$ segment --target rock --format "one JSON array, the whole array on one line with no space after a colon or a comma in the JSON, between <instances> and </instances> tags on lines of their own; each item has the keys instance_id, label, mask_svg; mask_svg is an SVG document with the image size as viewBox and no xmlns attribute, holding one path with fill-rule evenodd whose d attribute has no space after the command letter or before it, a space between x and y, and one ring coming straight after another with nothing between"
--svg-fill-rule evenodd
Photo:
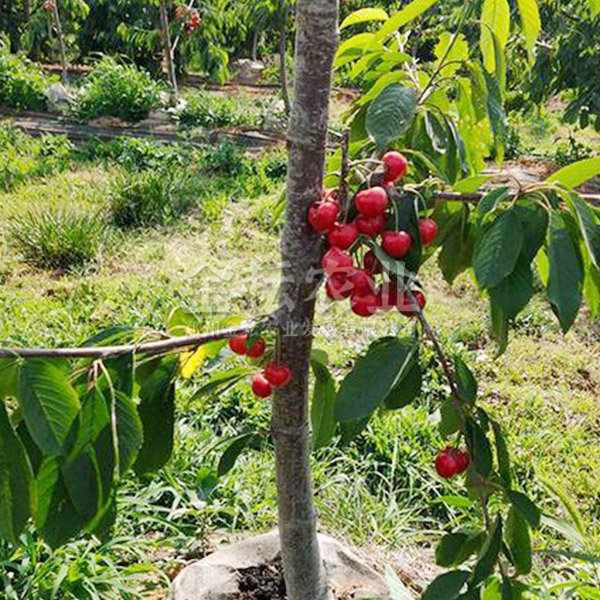
<instances>
[{"instance_id":1,"label":"rock","mask_svg":"<svg viewBox=\"0 0 600 600\"><path fill-rule=\"evenodd\" d=\"M260 61L254 61L250 59L237 59L232 65L233 77L231 82L252 85L260 82L265 65Z\"/></svg>"},{"instance_id":2,"label":"rock","mask_svg":"<svg viewBox=\"0 0 600 600\"><path fill-rule=\"evenodd\" d=\"M169 599L174 600L233 600L239 598L239 571L277 562L280 556L280 547L278 531L254 536L220 550L184 569L173 581ZM351 551L335 539L324 535L319 535L319 539L327 580L336 598L389 598L390 593L384 580L377 572L363 562Z\"/></svg>"},{"instance_id":3,"label":"rock","mask_svg":"<svg viewBox=\"0 0 600 600\"><path fill-rule=\"evenodd\" d=\"M73 98L72 93L61 83L53 83L46 89L45 94L48 99L51 109L55 109L58 110L70 103Z\"/></svg>"}]
</instances>

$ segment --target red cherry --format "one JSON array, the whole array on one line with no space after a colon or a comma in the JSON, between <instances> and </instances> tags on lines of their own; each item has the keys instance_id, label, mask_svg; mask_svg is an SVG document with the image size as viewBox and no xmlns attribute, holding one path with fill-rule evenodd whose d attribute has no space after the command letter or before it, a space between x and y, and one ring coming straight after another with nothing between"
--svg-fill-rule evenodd
<instances>
[{"instance_id":1,"label":"red cherry","mask_svg":"<svg viewBox=\"0 0 600 600\"><path fill-rule=\"evenodd\" d=\"M465 451L457 451L456 455L457 465L457 474L461 474L465 472L469 468L471 461L470 454Z\"/></svg>"},{"instance_id":2,"label":"red cherry","mask_svg":"<svg viewBox=\"0 0 600 600\"><path fill-rule=\"evenodd\" d=\"M364 269L357 269L350 277L349 279L354 289L353 295L365 295L374 293L374 281L372 275Z\"/></svg>"},{"instance_id":3,"label":"red cherry","mask_svg":"<svg viewBox=\"0 0 600 600\"><path fill-rule=\"evenodd\" d=\"M387 191L383 188L379 186L360 191L355 198L355 204L358 211L363 215L369 217L375 217L383 214L388 206L388 198Z\"/></svg>"},{"instance_id":4,"label":"red cherry","mask_svg":"<svg viewBox=\"0 0 600 600\"><path fill-rule=\"evenodd\" d=\"M398 152L392 151L387 153L383 156L384 170L384 179L386 183L392 183L404 178L408 171L409 163L405 156Z\"/></svg>"},{"instance_id":5,"label":"red cherry","mask_svg":"<svg viewBox=\"0 0 600 600\"><path fill-rule=\"evenodd\" d=\"M410 317L414 316L417 312L415 309L414 304L408 293L404 292L398 299L397 309L404 315ZM418 290L413 290L412 293L422 311L425 307L427 302L424 294Z\"/></svg>"},{"instance_id":6,"label":"red cherry","mask_svg":"<svg viewBox=\"0 0 600 600\"><path fill-rule=\"evenodd\" d=\"M399 259L405 257L409 252L411 247L412 241L410 234L405 231L387 231L382 236L382 246L385 252L392 257Z\"/></svg>"},{"instance_id":7,"label":"red cherry","mask_svg":"<svg viewBox=\"0 0 600 600\"><path fill-rule=\"evenodd\" d=\"M452 448L446 448L438 454L435 463L435 467L437 472L442 478L449 479L458 473L458 461Z\"/></svg>"},{"instance_id":8,"label":"red cherry","mask_svg":"<svg viewBox=\"0 0 600 600\"><path fill-rule=\"evenodd\" d=\"M352 257L349 253L334 247L327 251L327 252L324 256L322 263L325 272L330 276L334 274L350 274L353 270L354 265Z\"/></svg>"},{"instance_id":9,"label":"red cherry","mask_svg":"<svg viewBox=\"0 0 600 600\"><path fill-rule=\"evenodd\" d=\"M434 241L436 237L437 231L437 223L432 219L429 218L425 219L421 219L419 222L419 230L421 242L422 246L430 246Z\"/></svg>"},{"instance_id":10,"label":"red cherry","mask_svg":"<svg viewBox=\"0 0 600 600\"><path fill-rule=\"evenodd\" d=\"M273 389L271 383L267 380L263 374L257 374L254 378L252 384L252 390L255 395L260 398L265 398L269 397L272 393Z\"/></svg>"},{"instance_id":11,"label":"red cherry","mask_svg":"<svg viewBox=\"0 0 600 600\"><path fill-rule=\"evenodd\" d=\"M344 250L348 249L356 240L358 236L358 230L354 224L342 224L336 223L333 229L328 234L328 240L330 245Z\"/></svg>"},{"instance_id":12,"label":"red cherry","mask_svg":"<svg viewBox=\"0 0 600 600\"><path fill-rule=\"evenodd\" d=\"M229 343L230 349L235 353L241 355L245 355L247 351L246 347L247 335L241 335L230 338Z\"/></svg>"},{"instance_id":13,"label":"red cherry","mask_svg":"<svg viewBox=\"0 0 600 600\"><path fill-rule=\"evenodd\" d=\"M333 228L337 220L339 212L339 206L337 202L333 201L327 201L319 203L315 203L310 206L308 216L308 220L313 229L319 233L327 232Z\"/></svg>"},{"instance_id":14,"label":"red cherry","mask_svg":"<svg viewBox=\"0 0 600 600\"><path fill-rule=\"evenodd\" d=\"M352 294L354 287L348 278L346 274L333 274L327 279L326 286L326 291L329 298L334 301L342 300L347 298Z\"/></svg>"},{"instance_id":15,"label":"red cherry","mask_svg":"<svg viewBox=\"0 0 600 600\"><path fill-rule=\"evenodd\" d=\"M274 387L278 389L285 387L289 382L292 376L292 372L289 366L284 363L279 363L276 361L270 361L266 366L263 373L266 380Z\"/></svg>"},{"instance_id":16,"label":"red cherry","mask_svg":"<svg viewBox=\"0 0 600 600\"><path fill-rule=\"evenodd\" d=\"M258 338L250 348L246 347L246 352L247 356L253 359L257 359L261 357L264 353L266 349L266 341L262 338Z\"/></svg>"},{"instance_id":17,"label":"red cherry","mask_svg":"<svg viewBox=\"0 0 600 600\"><path fill-rule=\"evenodd\" d=\"M383 269L382 265L377 258L373 250L369 250L365 255L363 259L363 265L366 270L373 274L378 274L382 273Z\"/></svg>"},{"instance_id":18,"label":"red cherry","mask_svg":"<svg viewBox=\"0 0 600 600\"><path fill-rule=\"evenodd\" d=\"M371 218L361 215L356 218L355 223L356 227L360 233L371 237L375 237L384 231L385 227L385 218L382 214Z\"/></svg>"},{"instance_id":19,"label":"red cherry","mask_svg":"<svg viewBox=\"0 0 600 600\"><path fill-rule=\"evenodd\" d=\"M379 306L378 298L374 293L362 295L354 294L351 297L351 310L356 314L363 317L369 317L374 315Z\"/></svg>"},{"instance_id":20,"label":"red cherry","mask_svg":"<svg viewBox=\"0 0 600 600\"><path fill-rule=\"evenodd\" d=\"M397 305L398 301L398 292L396 282L384 282L380 287L378 291L379 308L386 311L390 310Z\"/></svg>"}]
</instances>

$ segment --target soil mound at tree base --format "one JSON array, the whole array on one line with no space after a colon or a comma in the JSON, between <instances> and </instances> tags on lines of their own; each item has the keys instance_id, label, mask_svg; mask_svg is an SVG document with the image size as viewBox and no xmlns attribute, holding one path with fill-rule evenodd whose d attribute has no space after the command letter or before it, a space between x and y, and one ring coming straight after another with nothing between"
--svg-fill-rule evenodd
<instances>
[{"instance_id":1,"label":"soil mound at tree base","mask_svg":"<svg viewBox=\"0 0 600 600\"><path fill-rule=\"evenodd\" d=\"M281 566L279 535L275 532L251 537L220 550L184 569L173 582L169 600L286 600L285 587ZM389 598L389 591L385 582L379 574L338 541L324 535L318 535L327 579L334 599L339 600L349 600L355 598Z\"/></svg>"}]
</instances>

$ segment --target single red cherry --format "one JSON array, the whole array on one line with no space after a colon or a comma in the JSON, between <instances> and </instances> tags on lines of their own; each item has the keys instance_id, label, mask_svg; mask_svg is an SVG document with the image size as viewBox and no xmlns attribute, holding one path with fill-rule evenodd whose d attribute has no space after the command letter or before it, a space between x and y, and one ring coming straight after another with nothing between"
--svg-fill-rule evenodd
<instances>
[{"instance_id":1,"label":"single red cherry","mask_svg":"<svg viewBox=\"0 0 600 600\"><path fill-rule=\"evenodd\" d=\"M336 223L333 229L328 234L328 240L330 245L344 250L348 249L356 240L358 236L358 231L355 225L351 223L349 224L342 224Z\"/></svg>"},{"instance_id":2,"label":"single red cherry","mask_svg":"<svg viewBox=\"0 0 600 600\"><path fill-rule=\"evenodd\" d=\"M455 454L451 448L446 448L439 453L435 462L435 467L437 472L442 478L449 479L458 473L458 461Z\"/></svg>"},{"instance_id":3,"label":"single red cherry","mask_svg":"<svg viewBox=\"0 0 600 600\"><path fill-rule=\"evenodd\" d=\"M354 263L351 255L347 252L335 247L328 250L324 256L322 263L324 270L328 275L339 274L349 274L353 271Z\"/></svg>"},{"instance_id":4,"label":"single red cherry","mask_svg":"<svg viewBox=\"0 0 600 600\"><path fill-rule=\"evenodd\" d=\"M354 294L351 297L351 310L356 314L363 317L369 317L374 315L379 306L378 298L374 293L362 295Z\"/></svg>"},{"instance_id":5,"label":"single red cherry","mask_svg":"<svg viewBox=\"0 0 600 600\"><path fill-rule=\"evenodd\" d=\"M267 380L263 374L257 374L254 378L252 384L252 390L255 395L260 398L265 398L269 397L272 393L273 389L271 383Z\"/></svg>"},{"instance_id":6,"label":"single red cherry","mask_svg":"<svg viewBox=\"0 0 600 600\"><path fill-rule=\"evenodd\" d=\"M399 259L404 257L409 253L412 243L412 239L409 233L405 231L387 231L382 236L382 246L385 252L391 257Z\"/></svg>"},{"instance_id":7,"label":"single red cherry","mask_svg":"<svg viewBox=\"0 0 600 600\"><path fill-rule=\"evenodd\" d=\"M266 380L274 387L278 389L285 387L289 382L292 376L292 372L289 366L285 363L274 361L270 361L266 366L263 373Z\"/></svg>"},{"instance_id":8,"label":"single red cherry","mask_svg":"<svg viewBox=\"0 0 600 600\"><path fill-rule=\"evenodd\" d=\"M329 298L334 301L339 301L347 298L352 294L354 287L346 274L334 273L333 275L329 276L326 282L326 291Z\"/></svg>"},{"instance_id":9,"label":"single red cherry","mask_svg":"<svg viewBox=\"0 0 600 600\"><path fill-rule=\"evenodd\" d=\"M353 287L352 295L360 295L375 294L375 284L372 275L364 269L356 269L349 279Z\"/></svg>"},{"instance_id":10,"label":"single red cherry","mask_svg":"<svg viewBox=\"0 0 600 600\"><path fill-rule=\"evenodd\" d=\"M363 215L360 215L356 218L355 223L356 227L360 233L371 237L375 237L384 231L385 227L385 218L383 214L372 217L367 217Z\"/></svg>"},{"instance_id":11,"label":"single red cherry","mask_svg":"<svg viewBox=\"0 0 600 600\"><path fill-rule=\"evenodd\" d=\"M328 200L320 203L314 203L309 207L308 220L313 229L319 233L327 232L333 228L337 220L339 212L339 205L337 202Z\"/></svg>"},{"instance_id":12,"label":"single red cherry","mask_svg":"<svg viewBox=\"0 0 600 600\"><path fill-rule=\"evenodd\" d=\"M411 297L407 292L405 292L399 296L397 306L398 310L404 315L410 317L414 316L417 312ZM412 293L417 303L422 311L425 307L427 302L426 297L420 290L413 290Z\"/></svg>"},{"instance_id":13,"label":"single red cherry","mask_svg":"<svg viewBox=\"0 0 600 600\"><path fill-rule=\"evenodd\" d=\"M395 151L387 152L383 157L384 169L384 179L386 183L392 183L404 178L408 171L409 163L405 156L400 153Z\"/></svg>"},{"instance_id":14,"label":"single red cherry","mask_svg":"<svg viewBox=\"0 0 600 600\"><path fill-rule=\"evenodd\" d=\"M369 250L365 255L363 259L363 265L366 270L373 274L381 274L383 269L381 264L377 258L373 250Z\"/></svg>"},{"instance_id":15,"label":"single red cherry","mask_svg":"<svg viewBox=\"0 0 600 600\"><path fill-rule=\"evenodd\" d=\"M358 193L355 198L355 204L358 211L363 215L369 217L375 217L383 214L388 206L388 196L387 191L383 188L379 186L363 190Z\"/></svg>"},{"instance_id":16,"label":"single red cherry","mask_svg":"<svg viewBox=\"0 0 600 600\"><path fill-rule=\"evenodd\" d=\"M389 281L383 283L379 288L378 292L379 308L382 310L388 311L397 306L398 300L398 294L397 283Z\"/></svg>"},{"instance_id":17,"label":"single red cherry","mask_svg":"<svg viewBox=\"0 0 600 600\"><path fill-rule=\"evenodd\" d=\"M419 220L419 230L421 242L422 246L430 246L434 241L436 237L437 233L437 224L433 219L427 218Z\"/></svg>"},{"instance_id":18,"label":"single red cherry","mask_svg":"<svg viewBox=\"0 0 600 600\"><path fill-rule=\"evenodd\" d=\"M264 353L266 349L266 341L262 338L258 338L251 347L246 346L246 352L247 356L253 359L257 359L261 357Z\"/></svg>"},{"instance_id":19,"label":"single red cherry","mask_svg":"<svg viewBox=\"0 0 600 600\"><path fill-rule=\"evenodd\" d=\"M247 335L241 335L230 338L229 343L230 349L235 353L241 355L245 355L247 351L246 347Z\"/></svg>"},{"instance_id":20,"label":"single red cherry","mask_svg":"<svg viewBox=\"0 0 600 600\"><path fill-rule=\"evenodd\" d=\"M456 452L457 468L457 474L461 474L465 472L470 467L471 460L469 452L465 451L460 451L460 450Z\"/></svg>"}]
</instances>

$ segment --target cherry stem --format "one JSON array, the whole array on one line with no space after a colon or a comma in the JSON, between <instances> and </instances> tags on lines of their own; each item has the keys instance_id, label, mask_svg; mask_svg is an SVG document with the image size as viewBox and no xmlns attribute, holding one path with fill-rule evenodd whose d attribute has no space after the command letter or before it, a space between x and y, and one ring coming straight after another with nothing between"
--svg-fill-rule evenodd
<instances>
[{"instance_id":1,"label":"cherry stem","mask_svg":"<svg viewBox=\"0 0 600 600\"><path fill-rule=\"evenodd\" d=\"M350 211L350 205L349 188L347 180L350 168L349 157L350 131L346 130L343 135L341 146L342 157L339 190L339 197L340 203L344 208L345 212L344 221L347 224Z\"/></svg>"}]
</instances>

